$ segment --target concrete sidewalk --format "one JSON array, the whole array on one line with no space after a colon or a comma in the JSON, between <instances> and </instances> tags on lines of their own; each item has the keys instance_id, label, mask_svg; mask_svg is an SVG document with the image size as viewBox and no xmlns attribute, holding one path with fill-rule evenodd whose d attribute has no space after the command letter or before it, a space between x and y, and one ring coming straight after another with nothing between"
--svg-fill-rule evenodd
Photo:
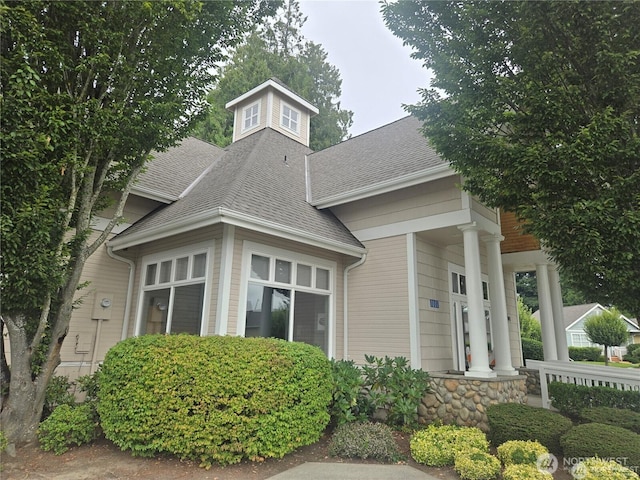
<instances>
[{"instance_id":1,"label":"concrete sidewalk","mask_svg":"<svg viewBox=\"0 0 640 480\"><path fill-rule=\"evenodd\" d=\"M309 462L295 467L291 469L271 477L267 480L437 480L437 478L406 465L390 465L362 464Z\"/></svg>"}]
</instances>

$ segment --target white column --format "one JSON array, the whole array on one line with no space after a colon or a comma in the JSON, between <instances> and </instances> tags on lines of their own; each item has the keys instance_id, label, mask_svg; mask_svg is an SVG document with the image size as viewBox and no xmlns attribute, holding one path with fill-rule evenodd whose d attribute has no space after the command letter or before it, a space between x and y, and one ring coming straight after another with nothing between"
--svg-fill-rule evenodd
<instances>
[{"instance_id":1,"label":"white column","mask_svg":"<svg viewBox=\"0 0 640 480\"><path fill-rule=\"evenodd\" d=\"M512 365L511 352L507 314L506 298L500 244L504 237L496 234L484 237L486 244L488 259L489 283L489 292L491 304L491 324L494 343L495 371L498 375L519 375Z\"/></svg>"},{"instance_id":2,"label":"white column","mask_svg":"<svg viewBox=\"0 0 640 480\"><path fill-rule=\"evenodd\" d=\"M557 269L555 265L549 264L548 268L551 298L554 326L557 354L558 360L570 362L569 356L566 333L564 321L562 293L561 291L560 278Z\"/></svg>"},{"instance_id":3,"label":"white column","mask_svg":"<svg viewBox=\"0 0 640 480\"><path fill-rule=\"evenodd\" d=\"M484 312L478 228L474 221L473 223L457 227L463 232L465 268L469 324L469 335L471 359L471 365L464 375L486 378L495 377L496 373L489 367L486 325Z\"/></svg>"},{"instance_id":4,"label":"white column","mask_svg":"<svg viewBox=\"0 0 640 480\"><path fill-rule=\"evenodd\" d=\"M548 274L547 264L536 264L536 275L541 325L544 360L558 360L557 354L551 297Z\"/></svg>"}]
</instances>

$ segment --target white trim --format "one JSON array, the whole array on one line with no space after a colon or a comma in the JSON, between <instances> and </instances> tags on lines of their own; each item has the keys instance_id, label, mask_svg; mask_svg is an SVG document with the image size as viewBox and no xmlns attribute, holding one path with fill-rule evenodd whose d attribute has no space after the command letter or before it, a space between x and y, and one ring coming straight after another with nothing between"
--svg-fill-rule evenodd
<instances>
[{"instance_id":1,"label":"white trim","mask_svg":"<svg viewBox=\"0 0 640 480\"><path fill-rule=\"evenodd\" d=\"M183 234L197 229L221 223L231 224L236 226L290 240L348 255L359 256L366 250L362 247L351 246L341 242L329 240L323 237L299 229L288 227L256 217L222 208L216 208L181 218L179 221L165 224L121 238L115 237L109 243L116 251L175 235Z\"/></svg>"},{"instance_id":2,"label":"white trim","mask_svg":"<svg viewBox=\"0 0 640 480\"><path fill-rule=\"evenodd\" d=\"M270 128L272 127L273 119L272 120L273 114L272 116L273 110L273 100L274 96L272 91L270 90L267 94L267 110L266 123L266 127Z\"/></svg>"},{"instance_id":3,"label":"white trim","mask_svg":"<svg viewBox=\"0 0 640 480\"><path fill-rule=\"evenodd\" d=\"M457 175L457 173L451 168L449 164L442 164L437 166L409 174L397 177L393 177L387 180L330 196L317 201L311 202L311 204L321 209L339 205L402 189L447 177Z\"/></svg>"},{"instance_id":4,"label":"white trim","mask_svg":"<svg viewBox=\"0 0 640 480\"><path fill-rule=\"evenodd\" d=\"M241 109L242 113L241 124L240 132L243 134L247 132L258 128L261 124L261 113L262 115L261 106L261 99L259 99L254 102L245 106ZM247 127L245 125L247 118L247 111L257 105L257 112L256 116L257 120L256 123ZM251 119L252 117L255 115L251 115Z\"/></svg>"},{"instance_id":5,"label":"white trim","mask_svg":"<svg viewBox=\"0 0 640 480\"><path fill-rule=\"evenodd\" d=\"M167 204L171 203L177 200L179 197L172 195L166 193L159 190L141 186L136 185L132 188L131 193L137 196L145 198Z\"/></svg>"},{"instance_id":6,"label":"white trim","mask_svg":"<svg viewBox=\"0 0 640 480\"><path fill-rule=\"evenodd\" d=\"M225 224L223 227L223 233L221 251L219 279L218 280L218 295L216 315L215 335L226 335L228 328L229 307L231 292L231 279L233 264L233 257L235 237L235 226Z\"/></svg>"},{"instance_id":7,"label":"white trim","mask_svg":"<svg viewBox=\"0 0 640 480\"><path fill-rule=\"evenodd\" d=\"M278 91L297 103L311 111L314 114L318 114L319 110L314 106L293 92L270 79L259 85L237 98L229 102L225 105L225 109L229 109L264 89L270 87Z\"/></svg>"},{"instance_id":8,"label":"white trim","mask_svg":"<svg viewBox=\"0 0 640 480\"><path fill-rule=\"evenodd\" d=\"M406 237L407 252L408 292L409 327L410 337L410 352L411 368L418 369L422 368L421 358L420 329L419 287L418 282L416 233L409 233Z\"/></svg>"},{"instance_id":9,"label":"white trim","mask_svg":"<svg viewBox=\"0 0 640 480\"><path fill-rule=\"evenodd\" d=\"M305 154L304 159L305 157L305 190L306 192L305 199L309 204L311 200L311 185L309 167L308 155Z\"/></svg>"},{"instance_id":10,"label":"white trim","mask_svg":"<svg viewBox=\"0 0 640 480\"><path fill-rule=\"evenodd\" d=\"M108 256L118 261L125 263L129 266L129 276L128 280L124 314L121 336L121 340L125 340L127 338L130 320L134 285L135 280L136 266L135 262L133 260L114 254L111 246L106 246L106 249Z\"/></svg>"},{"instance_id":11,"label":"white trim","mask_svg":"<svg viewBox=\"0 0 640 480\"><path fill-rule=\"evenodd\" d=\"M97 231L104 231L111 220L103 217L97 216L93 216L90 224L90 228ZM114 226L111 232L113 234L119 234L128 228L133 224L125 222L122 222Z\"/></svg>"}]
</instances>

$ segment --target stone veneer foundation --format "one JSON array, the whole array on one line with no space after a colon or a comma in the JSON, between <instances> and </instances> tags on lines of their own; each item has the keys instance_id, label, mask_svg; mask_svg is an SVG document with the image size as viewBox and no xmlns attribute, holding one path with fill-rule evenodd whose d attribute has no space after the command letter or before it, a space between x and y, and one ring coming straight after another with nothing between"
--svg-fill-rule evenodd
<instances>
[{"instance_id":1,"label":"stone veneer foundation","mask_svg":"<svg viewBox=\"0 0 640 480\"><path fill-rule=\"evenodd\" d=\"M527 392L526 377L522 375L484 379L465 376L461 374L451 374L431 373L431 392L424 396L418 408L419 419L421 423L430 423L436 420L440 420L445 424L454 424L468 426L475 426L486 432L488 428L488 422L486 410L490 405L501 403L527 403Z\"/></svg>"}]
</instances>

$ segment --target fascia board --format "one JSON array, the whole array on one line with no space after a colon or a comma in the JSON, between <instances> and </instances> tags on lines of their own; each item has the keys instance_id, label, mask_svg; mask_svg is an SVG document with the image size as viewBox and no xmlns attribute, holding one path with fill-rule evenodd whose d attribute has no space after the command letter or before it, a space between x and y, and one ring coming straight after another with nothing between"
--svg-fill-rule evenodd
<instances>
[{"instance_id":1,"label":"fascia board","mask_svg":"<svg viewBox=\"0 0 640 480\"><path fill-rule=\"evenodd\" d=\"M261 84L237 98L228 102L225 106L226 109L230 109L248 98L265 89L270 87L280 92L296 102L310 111L314 114L318 114L320 110L293 92L285 88L272 80L268 80L262 84Z\"/></svg>"},{"instance_id":2,"label":"fascia board","mask_svg":"<svg viewBox=\"0 0 640 480\"><path fill-rule=\"evenodd\" d=\"M391 179L361 188L330 196L318 201L311 202L311 205L321 209L335 206L368 198L374 196L395 191L447 177L457 175L448 163L410 174Z\"/></svg>"},{"instance_id":3,"label":"fascia board","mask_svg":"<svg viewBox=\"0 0 640 480\"><path fill-rule=\"evenodd\" d=\"M187 217L182 220L131 235L121 239L115 238L107 243L116 251L183 233L220 223L224 223L299 242L340 253L353 256L362 256L366 249L328 240L320 236L311 234L302 230L287 227L255 217L222 208L218 208Z\"/></svg>"}]
</instances>

